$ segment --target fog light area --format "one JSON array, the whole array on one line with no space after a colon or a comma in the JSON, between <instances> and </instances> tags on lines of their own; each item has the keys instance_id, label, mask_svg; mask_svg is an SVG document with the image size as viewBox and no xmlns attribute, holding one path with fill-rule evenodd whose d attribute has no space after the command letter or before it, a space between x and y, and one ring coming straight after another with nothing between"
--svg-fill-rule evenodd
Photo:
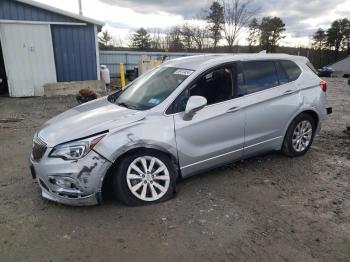
<instances>
[{"instance_id":1,"label":"fog light area","mask_svg":"<svg viewBox=\"0 0 350 262\"><path fill-rule=\"evenodd\" d=\"M78 189L75 183L75 180L69 177L49 176L49 182L52 184L64 189Z\"/></svg>"}]
</instances>

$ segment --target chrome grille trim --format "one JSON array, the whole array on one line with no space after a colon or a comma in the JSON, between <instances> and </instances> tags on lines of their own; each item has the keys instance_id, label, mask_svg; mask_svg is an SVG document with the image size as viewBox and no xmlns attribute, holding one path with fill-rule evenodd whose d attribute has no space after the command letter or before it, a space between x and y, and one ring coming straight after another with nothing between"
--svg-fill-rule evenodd
<instances>
[{"instance_id":1,"label":"chrome grille trim","mask_svg":"<svg viewBox=\"0 0 350 262\"><path fill-rule=\"evenodd\" d=\"M35 136L33 140L32 157L35 161L39 161L43 156L45 153L47 148L47 144L37 136Z\"/></svg>"}]
</instances>

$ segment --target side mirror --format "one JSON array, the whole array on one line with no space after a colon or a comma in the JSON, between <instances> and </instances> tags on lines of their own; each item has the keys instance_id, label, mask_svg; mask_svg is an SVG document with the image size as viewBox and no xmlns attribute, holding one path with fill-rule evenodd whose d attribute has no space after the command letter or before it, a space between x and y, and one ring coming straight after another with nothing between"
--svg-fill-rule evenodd
<instances>
[{"instance_id":1,"label":"side mirror","mask_svg":"<svg viewBox=\"0 0 350 262\"><path fill-rule=\"evenodd\" d=\"M186 107L183 119L186 121L192 120L193 117L196 113L198 111L205 107L207 104L207 99L201 96L191 96L188 101L186 105Z\"/></svg>"}]
</instances>

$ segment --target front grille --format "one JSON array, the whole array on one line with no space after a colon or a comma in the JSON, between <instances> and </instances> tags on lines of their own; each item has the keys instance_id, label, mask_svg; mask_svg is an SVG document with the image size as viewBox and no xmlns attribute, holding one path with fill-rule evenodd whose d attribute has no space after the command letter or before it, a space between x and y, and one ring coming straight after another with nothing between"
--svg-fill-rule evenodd
<instances>
[{"instance_id":1,"label":"front grille","mask_svg":"<svg viewBox=\"0 0 350 262\"><path fill-rule=\"evenodd\" d=\"M42 158L46 151L47 147L46 143L40 139L40 138L36 136L33 141L32 156L34 160L38 161Z\"/></svg>"}]
</instances>

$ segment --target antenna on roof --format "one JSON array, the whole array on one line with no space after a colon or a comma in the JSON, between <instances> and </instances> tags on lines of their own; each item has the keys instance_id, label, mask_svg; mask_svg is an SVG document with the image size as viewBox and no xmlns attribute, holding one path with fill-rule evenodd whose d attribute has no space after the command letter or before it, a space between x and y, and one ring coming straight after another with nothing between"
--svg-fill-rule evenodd
<instances>
[{"instance_id":1,"label":"antenna on roof","mask_svg":"<svg viewBox=\"0 0 350 262\"><path fill-rule=\"evenodd\" d=\"M259 54L266 54L267 53L266 50L263 50L258 53Z\"/></svg>"},{"instance_id":2,"label":"antenna on roof","mask_svg":"<svg viewBox=\"0 0 350 262\"><path fill-rule=\"evenodd\" d=\"M81 0L78 0L79 8L79 15L82 16L83 16L82 9L82 4Z\"/></svg>"}]
</instances>

